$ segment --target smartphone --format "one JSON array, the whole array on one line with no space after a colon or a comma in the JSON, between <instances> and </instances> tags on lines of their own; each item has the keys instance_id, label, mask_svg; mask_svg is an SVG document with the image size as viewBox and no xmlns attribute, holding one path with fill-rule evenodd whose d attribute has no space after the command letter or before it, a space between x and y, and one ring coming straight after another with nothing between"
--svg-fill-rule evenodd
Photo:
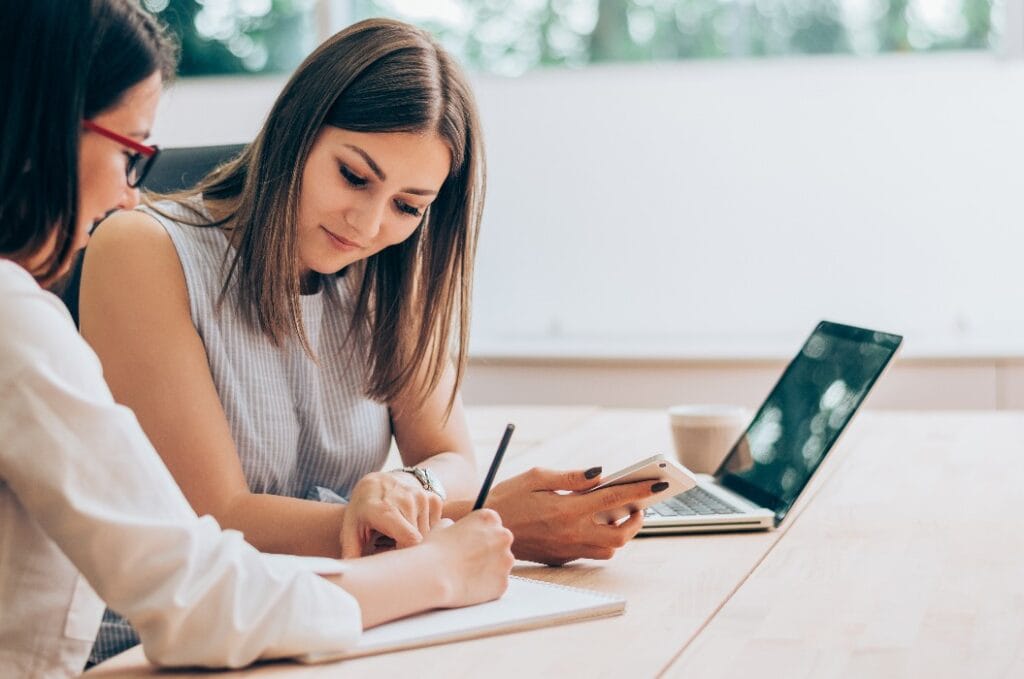
<instances>
[{"instance_id":1,"label":"smartphone","mask_svg":"<svg viewBox=\"0 0 1024 679\"><path fill-rule=\"evenodd\" d=\"M649 506L668 499L692 488L696 485L696 480L689 471L673 461L665 458L662 454L657 454L604 477L601 483L584 493L590 493L613 486L644 481L652 484L658 481L666 481L670 485L665 490L642 500L617 509L595 515L596 520L601 523L619 523L631 513L640 511Z\"/></svg>"}]
</instances>

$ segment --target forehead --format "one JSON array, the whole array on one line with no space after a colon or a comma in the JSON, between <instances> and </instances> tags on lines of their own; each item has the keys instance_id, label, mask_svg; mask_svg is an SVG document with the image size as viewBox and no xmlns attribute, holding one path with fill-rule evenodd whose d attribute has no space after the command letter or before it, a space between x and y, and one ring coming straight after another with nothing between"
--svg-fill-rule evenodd
<instances>
[{"instance_id":1,"label":"forehead","mask_svg":"<svg viewBox=\"0 0 1024 679\"><path fill-rule=\"evenodd\" d=\"M155 115L162 91L163 82L159 72L155 72L151 75L128 89L122 96L115 105L96 116L96 120L119 123L119 128L126 129L130 127L134 131L141 131L148 130Z\"/></svg>"},{"instance_id":2,"label":"forehead","mask_svg":"<svg viewBox=\"0 0 1024 679\"><path fill-rule=\"evenodd\" d=\"M320 132L316 143L330 152L342 154L347 158L352 156L359 157L356 147L366 153L386 176L388 182L412 187L437 190L447 177L451 166L451 154L448 144L435 132L420 133L398 132L356 132L326 125Z\"/></svg>"}]
</instances>

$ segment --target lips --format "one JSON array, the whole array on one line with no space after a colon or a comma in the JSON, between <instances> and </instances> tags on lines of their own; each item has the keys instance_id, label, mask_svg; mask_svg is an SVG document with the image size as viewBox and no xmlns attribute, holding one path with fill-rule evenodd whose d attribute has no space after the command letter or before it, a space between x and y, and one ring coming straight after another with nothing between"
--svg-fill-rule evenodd
<instances>
[{"instance_id":1,"label":"lips","mask_svg":"<svg viewBox=\"0 0 1024 679\"><path fill-rule=\"evenodd\" d=\"M361 244L338 235L328 229L321 224L320 227L328 236L334 244L346 250L359 249L363 247Z\"/></svg>"}]
</instances>

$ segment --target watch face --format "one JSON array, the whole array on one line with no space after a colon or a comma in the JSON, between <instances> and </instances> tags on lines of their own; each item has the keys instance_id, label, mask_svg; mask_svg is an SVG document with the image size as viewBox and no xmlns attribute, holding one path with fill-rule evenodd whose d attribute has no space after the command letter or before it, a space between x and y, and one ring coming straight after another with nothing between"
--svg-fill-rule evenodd
<instances>
[{"instance_id":1,"label":"watch face","mask_svg":"<svg viewBox=\"0 0 1024 679\"><path fill-rule=\"evenodd\" d=\"M434 492L444 500L446 499L446 493L440 480L431 470L424 468L417 468L423 475L426 480L425 487L430 491Z\"/></svg>"}]
</instances>

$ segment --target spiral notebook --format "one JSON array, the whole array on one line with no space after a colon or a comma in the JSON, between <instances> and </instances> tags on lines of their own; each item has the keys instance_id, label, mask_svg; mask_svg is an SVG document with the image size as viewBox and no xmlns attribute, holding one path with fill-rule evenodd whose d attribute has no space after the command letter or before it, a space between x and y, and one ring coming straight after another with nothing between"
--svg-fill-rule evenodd
<instances>
[{"instance_id":1,"label":"spiral notebook","mask_svg":"<svg viewBox=\"0 0 1024 679\"><path fill-rule=\"evenodd\" d=\"M303 663L317 663L365 656L537 628L570 622L620 615L625 611L625 598L513 576L506 592L499 600L462 608L434 610L375 627L364 632L358 645L346 652L311 654L297 658Z\"/></svg>"}]
</instances>

